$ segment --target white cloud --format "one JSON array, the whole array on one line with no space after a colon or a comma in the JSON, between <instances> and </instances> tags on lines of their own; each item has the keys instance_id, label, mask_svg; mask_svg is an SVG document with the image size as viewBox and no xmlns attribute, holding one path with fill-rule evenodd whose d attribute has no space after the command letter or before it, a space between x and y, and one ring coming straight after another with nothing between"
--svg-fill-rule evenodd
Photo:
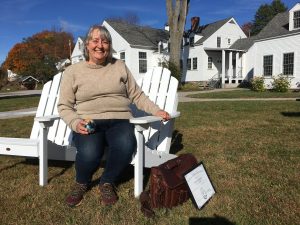
<instances>
[{"instance_id":1,"label":"white cloud","mask_svg":"<svg viewBox=\"0 0 300 225\"><path fill-rule=\"evenodd\" d=\"M70 32L74 33L72 32L86 31L87 29L87 27L82 25L76 24L74 24L63 19L59 19L59 23L61 28L62 28L62 30Z\"/></svg>"}]
</instances>

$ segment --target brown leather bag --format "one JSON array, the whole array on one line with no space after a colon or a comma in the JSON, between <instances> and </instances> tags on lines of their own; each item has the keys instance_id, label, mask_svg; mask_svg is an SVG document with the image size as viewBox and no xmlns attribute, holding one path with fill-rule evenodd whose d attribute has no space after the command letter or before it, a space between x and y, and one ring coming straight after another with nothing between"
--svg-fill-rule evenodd
<instances>
[{"instance_id":1,"label":"brown leather bag","mask_svg":"<svg viewBox=\"0 0 300 225\"><path fill-rule=\"evenodd\" d=\"M184 174L195 166L197 165L197 159L193 155L188 153L189 154L183 154L160 165L155 167L151 167L150 184L150 191L144 191L141 195L140 199L142 207L141 208L142 212L147 216L153 216L154 214L152 208L163 208L161 207L170 208L179 205L183 203L189 199L189 192L187 184L184 178Z\"/></svg>"}]
</instances>

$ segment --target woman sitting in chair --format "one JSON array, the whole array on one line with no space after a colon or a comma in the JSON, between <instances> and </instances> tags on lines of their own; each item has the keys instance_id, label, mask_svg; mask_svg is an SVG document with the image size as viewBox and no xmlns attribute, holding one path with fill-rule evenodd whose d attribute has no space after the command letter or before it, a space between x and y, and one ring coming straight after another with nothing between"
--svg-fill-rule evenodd
<instances>
[{"instance_id":1,"label":"woman sitting in chair","mask_svg":"<svg viewBox=\"0 0 300 225\"><path fill-rule=\"evenodd\" d=\"M85 41L85 54L86 60L70 66L64 71L60 89L60 95L58 105L58 110L59 114L66 123L73 131L73 139L77 152L75 162L76 178L76 182L71 192L66 199L66 204L72 207L80 204L86 191L89 189L93 173L99 168L106 144L108 148L106 163L104 171L100 179L99 188L101 195L101 200L104 205L113 205L118 199L115 188L115 184L123 171L131 161L136 148L136 138L134 132L134 126L128 122L132 115L129 106L132 102L140 109L153 115L161 117L164 121L170 119L170 115L166 112L162 110L149 99L138 86L135 80L123 61L112 58L112 42L111 35L105 27L97 25L93 25L88 32Z\"/></svg>"}]
</instances>

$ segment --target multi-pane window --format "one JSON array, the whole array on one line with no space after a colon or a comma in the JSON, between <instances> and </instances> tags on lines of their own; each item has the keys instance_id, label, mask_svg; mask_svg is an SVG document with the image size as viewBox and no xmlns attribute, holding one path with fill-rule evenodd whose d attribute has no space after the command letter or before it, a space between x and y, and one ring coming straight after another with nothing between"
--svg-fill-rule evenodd
<instances>
[{"instance_id":1,"label":"multi-pane window","mask_svg":"<svg viewBox=\"0 0 300 225\"><path fill-rule=\"evenodd\" d=\"M189 40L191 48L192 47L194 47L194 37L190 37Z\"/></svg>"},{"instance_id":2,"label":"multi-pane window","mask_svg":"<svg viewBox=\"0 0 300 225\"><path fill-rule=\"evenodd\" d=\"M197 68L197 58L193 58L193 70L196 70Z\"/></svg>"},{"instance_id":3,"label":"multi-pane window","mask_svg":"<svg viewBox=\"0 0 300 225\"><path fill-rule=\"evenodd\" d=\"M124 61L125 63L125 52L120 52L120 59Z\"/></svg>"},{"instance_id":4,"label":"multi-pane window","mask_svg":"<svg viewBox=\"0 0 300 225\"><path fill-rule=\"evenodd\" d=\"M283 74L286 75L293 75L294 65L294 53L286 53L284 54L283 55Z\"/></svg>"},{"instance_id":5,"label":"multi-pane window","mask_svg":"<svg viewBox=\"0 0 300 225\"><path fill-rule=\"evenodd\" d=\"M208 57L208 69L212 69L212 57Z\"/></svg>"},{"instance_id":6,"label":"multi-pane window","mask_svg":"<svg viewBox=\"0 0 300 225\"><path fill-rule=\"evenodd\" d=\"M147 56L146 52L139 52L139 73L146 73L147 71Z\"/></svg>"},{"instance_id":7,"label":"multi-pane window","mask_svg":"<svg viewBox=\"0 0 300 225\"><path fill-rule=\"evenodd\" d=\"M188 58L187 61L187 70L191 70L191 58Z\"/></svg>"},{"instance_id":8,"label":"multi-pane window","mask_svg":"<svg viewBox=\"0 0 300 225\"><path fill-rule=\"evenodd\" d=\"M218 48L221 47L221 37L217 37L217 46Z\"/></svg>"},{"instance_id":9,"label":"multi-pane window","mask_svg":"<svg viewBox=\"0 0 300 225\"><path fill-rule=\"evenodd\" d=\"M299 11L295 11L294 14L294 19L293 17L294 24L294 28L300 28L300 9Z\"/></svg>"},{"instance_id":10,"label":"multi-pane window","mask_svg":"<svg viewBox=\"0 0 300 225\"><path fill-rule=\"evenodd\" d=\"M231 39L229 37L228 39L228 45L232 44L231 43Z\"/></svg>"},{"instance_id":11,"label":"multi-pane window","mask_svg":"<svg viewBox=\"0 0 300 225\"><path fill-rule=\"evenodd\" d=\"M264 69L263 75L266 76L272 76L273 70L273 55L267 55L263 57L263 71Z\"/></svg>"}]
</instances>

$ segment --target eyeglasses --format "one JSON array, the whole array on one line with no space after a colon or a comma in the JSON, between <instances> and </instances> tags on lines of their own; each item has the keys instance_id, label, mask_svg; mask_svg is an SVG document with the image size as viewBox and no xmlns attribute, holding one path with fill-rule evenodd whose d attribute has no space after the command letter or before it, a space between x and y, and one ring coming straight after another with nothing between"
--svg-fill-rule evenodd
<instances>
[{"instance_id":1,"label":"eyeglasses","mask_svg":"<svg viewBox=\"0 0 300 225\"><path fill-rule=\"evenodd\" d=\"M95 45L101 44L104 45L109 45L109 41L105 39L91 39L93 40L89 40Z\"/></svg>"}]
</instances>

